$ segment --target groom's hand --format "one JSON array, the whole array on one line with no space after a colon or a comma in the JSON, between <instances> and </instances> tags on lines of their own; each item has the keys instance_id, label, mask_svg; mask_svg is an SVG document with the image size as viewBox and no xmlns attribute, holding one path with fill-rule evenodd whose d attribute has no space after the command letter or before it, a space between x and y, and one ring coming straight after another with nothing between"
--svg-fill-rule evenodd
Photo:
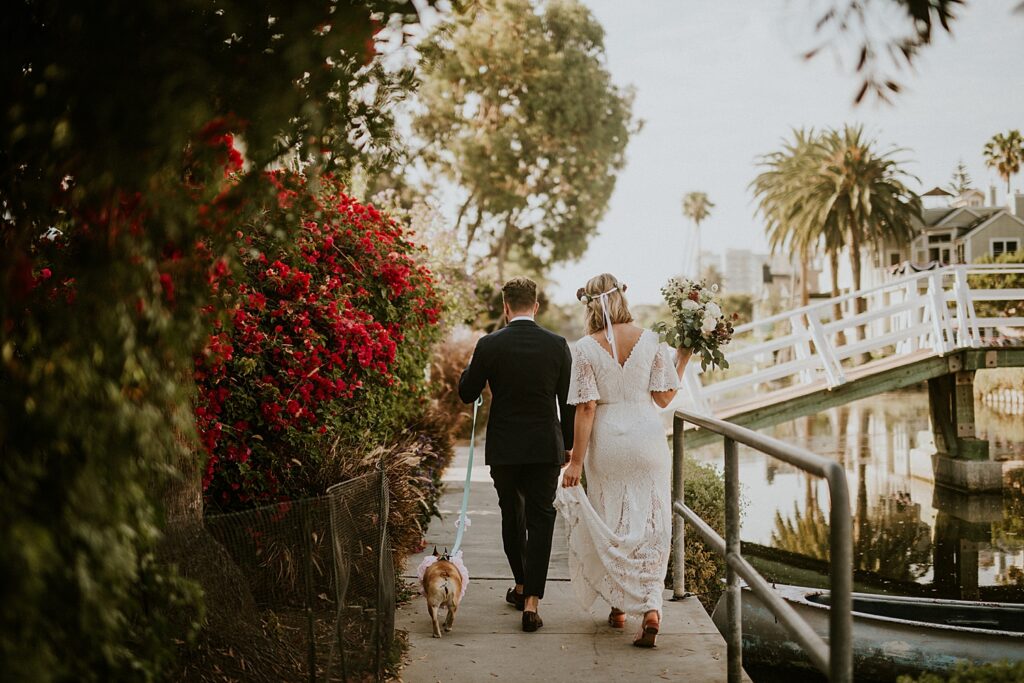
<instances>
[{"instance_id":1,"label":"groom's hand","mask_svg":"<svg viewBox=\"0 0 1024 683\"><path fill-rule=\"evenodd\" d=\"M582 473L582 464L570 462L563 473L562 487L568 487L566 488L578 485L580 481Z\"/></svg>"}]
</instances>

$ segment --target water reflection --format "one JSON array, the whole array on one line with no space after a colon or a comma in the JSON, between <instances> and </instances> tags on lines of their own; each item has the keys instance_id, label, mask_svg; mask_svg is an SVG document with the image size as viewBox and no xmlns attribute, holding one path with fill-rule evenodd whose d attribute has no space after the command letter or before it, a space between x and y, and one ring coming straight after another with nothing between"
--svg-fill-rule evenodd
<instances>
[{"instance_id":1,"label":"water reflection","mask_svg":"<svg viewBox=\"0 0 1024 683\"><path fill-rule=\"evenodd\" d=\"M929 596L1024 602L1024 418L1001 414L980 403L975 407L980 438L989 438L991 458L1004 461L1005 483L1003 493L966 495L934 484L931 457L935 450L929 419L927 393L922 389L874 397L769 429L773 435L835 459L846 469L854 506L855 583L858 590ZM826 586L829 530L827 488L824 482L752 450L740 448L740 473L746 505L743 527L744 552L774 581ZM711 444L693 452L694 457L721 466L721 445Z\"/></svg>"}]
</instances>

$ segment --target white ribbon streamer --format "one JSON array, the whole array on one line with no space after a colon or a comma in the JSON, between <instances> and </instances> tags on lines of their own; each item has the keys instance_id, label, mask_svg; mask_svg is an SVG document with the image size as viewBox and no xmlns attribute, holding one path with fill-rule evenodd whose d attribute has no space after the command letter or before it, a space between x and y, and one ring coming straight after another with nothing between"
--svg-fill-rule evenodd
<instances>
[{"instance_id":1,"label":"white ribbon streamer","mask_svg":"<svg viewBox=\"0 0 1024 683\"><path fill-rule=\"evenodd\" d=\"M597 296L602 308L603 315L605 320L605 336L608 341L612 351L612 355L616 363L620 363L617 351L617 347L612 327L612 322L606 300L609 295L618 290L617 286Z\"/></svg>"}]
</instances>

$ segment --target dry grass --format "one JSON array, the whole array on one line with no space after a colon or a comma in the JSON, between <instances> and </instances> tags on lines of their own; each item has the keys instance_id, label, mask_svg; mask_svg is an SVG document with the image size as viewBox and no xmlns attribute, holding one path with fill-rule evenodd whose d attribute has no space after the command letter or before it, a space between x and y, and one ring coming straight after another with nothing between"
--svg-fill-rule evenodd
<instances>
[{"instance_id":1,"label":"dry grass","mask_svg":"<svg viewBox=\"0 0 1024 683\"><path fill-rule=\"evenodd\" d=\"M462 372L468 365L476 345L482 333L463 329L455 331L437 347L430 366L433 399L427 415L430 420L445 429L450 439L465 439L469 437L470 420L473 406L462 403L458 393L458 384ZM485 400L478 419L478 431L486 421L486 417L489 406L489 392L485 392Z\"/></svg>"},{"instance_id":2,"label":"dry grass","mask_svg":"<svg viewBox=\"0 0 1024 683\"><path fill-rule=\"evenodd\" d=\"M401 567L408 555L419 550L430 518L435 512L440 493L440 476L453 457L452 443L449 434L452 426L448 420L439 420L435 411L430 410L419 423L412 424L397 443L360 451L348 450L336 441L319 474L322 490L335 482L346 481L376 471L382 465L388 479L390 496L389 529L396 565Z\"/></svg>"}]
</instances>

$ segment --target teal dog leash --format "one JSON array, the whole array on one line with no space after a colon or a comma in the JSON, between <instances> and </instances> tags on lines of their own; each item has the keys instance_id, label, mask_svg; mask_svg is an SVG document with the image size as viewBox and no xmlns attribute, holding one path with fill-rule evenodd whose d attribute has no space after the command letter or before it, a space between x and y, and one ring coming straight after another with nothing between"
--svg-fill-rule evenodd
<instances>
[{"instance_id":1,"label":"teal dog leash","mask_svg":"<svg viewBox=\"0 0 1024 683\"><path fill-rule=\"evenodd\" d=\"M473 405L473 413L467 470L461 507L459 518L457 522L457 535L452 549L450 555L454 557L460 548L463 536L466 526L466 517L468 506L475 447L475 436L479 407L482 405L483 399L481 394L476 400Z\"/></svg>"}]
</instances>

